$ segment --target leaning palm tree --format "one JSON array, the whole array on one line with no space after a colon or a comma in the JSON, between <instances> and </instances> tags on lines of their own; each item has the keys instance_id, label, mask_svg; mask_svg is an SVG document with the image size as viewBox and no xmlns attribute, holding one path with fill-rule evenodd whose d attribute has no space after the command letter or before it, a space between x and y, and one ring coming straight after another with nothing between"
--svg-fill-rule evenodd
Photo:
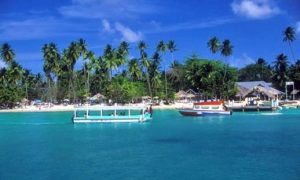
<instances>
[{"instance_id":1,"label":"leaning palm tree","mask_svg":"<svg viewBox=\"0 0 300 180\"><path fill-rule=\"evenodd\" d=\"M157 52L160 52L162 56L162 60L163 58L164 53L165 55L166 50L166 46L163 41L160 41L157 46ZM168 94L167 91L167 84L166 69L166 62L164 62L164 72L165 88L165 98L167 99Z\"/></svg>"},{"instance_id":2,"label":"leaning palm tree","mask_svg":"<svg viewBox=\"0 0 300 180\"><path fill-rule=\"evenodd\" d=\"M14 51L13 51L8 43L4 43L1 47L0 52L1 50L1 59L9 66L11 65L14 60L15 56L15 55Z\"/></svg>"},{"instance_id":3,"label":"leaning palm tree","mask_svg":"<svg viewBox=\"0 0 300 180\"><path fill-rule=\"evenodd\" d=\"M223 41L221 48L221 53L224 57L225 55L225 58L230 57L228 56L232 55L233 47L231 44L230 40L227 39ZM224 85L226 77L228 62L226 62L225 65L225 67L223 79L223 85ZM224 87L226 87L225 85Z\"/></svg>"},{"instance_id":4,"label":"leaning palm tree","mask_svg":"<svg viewBox=\"0 0 300 180\"><path fill-rule=\"evenodd\" d=\"M142 68L142 72L145 72L146 79L148 86L148 90L151 97L152 98L153 98L151 86L149 76L149 65L150 67L149 61L147 57L147 53L145 51L147 47L146 43L144 41L140 41L138 44L138 48L140 52L140 57Z\"/></svg>"},{"instance_id":5,"label":"leaning palm tree","mask_svg":"<svg viewBox=\"0 0 300 180\"><path fill-rule=\"evenodd\" d=\"M208 42L207 45L212 53L215 54L219 50L221 45L219 39L216 37L211 38Z\"/></svg>"},{"instance_id":6,"label":"leaning palm tree","mask_svg":"<svg viewBox=\"0 0 300 180\"><path fill-rule=\"evenodd\" d=\"M296 61L293 50L291 45L291 41L292 42L296 39L295 36L295 32L294 28L289 26L289 27L286 28L284 32L284 36L283 41L288 42L289 46L290 49L293 57L293 59L296 63Z\"/></svg>"}]
</instances>

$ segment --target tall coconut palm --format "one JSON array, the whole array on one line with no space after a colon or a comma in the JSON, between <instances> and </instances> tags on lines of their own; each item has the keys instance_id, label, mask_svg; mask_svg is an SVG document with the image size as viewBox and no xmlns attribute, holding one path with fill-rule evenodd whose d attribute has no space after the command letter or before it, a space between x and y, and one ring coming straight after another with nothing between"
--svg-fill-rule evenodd
<instances>
[{"instance_id":1,"label":"tall coconut palm","mask_svg":"<svg viewBox=\"0 0 300 180\"><path fill-rule=\"evenodd\" d=\"M87 51L84 56L84 60L88 62L85 62L84 65L84 73L88 74L87 75L85 83L86 89L86 94L89 95L90 93L90 74L93 68L93 66L96 62L96 58L95 54L91 51Z\"/></svg>"},{"instance_id":2,"label":"tall coconut palm","mask_svg":"<svg viewBox=\"0 0 300 180\"><path fill-rule=\"evenodd\" d=\"M60 55L56 46L56 44L52 43L48 43L50 44L45 44L42 48L43 56L44 60L44 64L43 68L47 79L48 87L48 100L51 100L52 102L52 96L54 93L56 98L56 93L53 92L53 88L51 86L52 82L54 81L55 85L55 89L57 92L57 80L53 80L55 79L56 76L57 78L60 71Z\"/></svg>"},{"instance_id":3,"label":"tall coconut palm","mask_svg":"<svg viewBox=\"0 0 300 180\"><path fill-rule=\"evenodd\" d=\"M172 62L174 62L174 52L177 51L176 45L174 41L172 40L170 40L167 44L166 46L168 51L170 52L172 58Z\"/></svg>"},{"instance_id":4,"label":"tall coconut palm","mask_svg":"<svg viewBox=\"0 0 300 180\"><path fill-rule=\"evenodd\" d=\"M160 60L161 62L160 54L157 52L156 51L152 57L152 61L150 62L149 71L149 77L151 84L152 87L154 91L154 95L156 91L156 90L159 86L161 83L161 74L159 70L160 66Z\"/></svg>"},{"instance_id":5,"label":"tall coconut palm","mask_svg":"<svg viewBox=\"0 0 300 180\"><path fill-rule=\"evenodd\" d=\"M107 44L104 49L103 57L102 57L105 62L107 67L110 71L110 81L112 80L113 70L115 70L118 66L117 59L116 61L115 55L115 51L110 44Z\"/></svg>"},{"instance_id":6,"label":"tall coconut palm","mask_svg":"<svg viewBox=\"0 0 300 180\"><path fill-rule=\"evenodd\" d=\"M71 90L73 93L73 102L74 102L76 98L74 82L75 77L74 68L77 61L80 56L81 52L81 47L77 45L79 44L76 42L71 42L67 49L64 50L63 55L63 61L67 68L69 80L68 90L68 96L70 100L71 98Z\"/></svg>"},{"instance_id":7,"label":"tall coconut palm","mask_svg":"<svg viewBox=\"0 0 300 180\"><path fill-rule=\"evenodd\" d=\"M139 64L137 59L131 59L129 62L129 69L128 69L130 76L134 82L135 81L136 81L140 79L142 75L141 68L140 70Z\"/></svg>"},{"instance_id":8,"label":"tall coconut palm","mask_svg":"<svg viewBox=\"0 0 300 180\"><path fill-rule=\"evenodd\" d=\"M166 69L166 62L165 62L163 57L166 51L166 46L163 41L160 41L157 46L157 52L160 52L162 56L162 58L164 62L164 72L165 88L165 97L167 100L168 95L167 90L167 84Z\"/></svg>"},{"instance_id":9,"label":"tall coconut palm","mask_svg":"<svg viewBox=\"0 0 300 180\"><path fill-rule=\"evenodd\" d=\"M4 43L1 47L0 52L1 50L1 59L9 66L11 65L14 60L15 56L15 55L14 51L13 51L8 43Z\"/></svg>"},{"instance_id":10,"label":"tall coconut palm","mask_svg":"<svg viewBox=\"0 0 300 180\"><path fill-rule=\"evenodd\" d=\"M127 60L127 56L129 55L129 44L127 42L123 41L122 41L119 46L117 52L118 58L117 56L118 61L118 65L121 66L125 64Z\"/></svg>"},{"instance_id":11,"label":"tall coconut palm","mask_svg":"<svg viewBox=\"0 0 300 180\"><path fill-rule=\"evenodd\" d=\"M233 46L231 44L230 40L227 39L223 41L221 48L221 54L226 58L230 56L231 55L232 55L233 50ZM227 72L228 62L226 62L225 65L225 67L223 79L223 84L225 88L228 87L224 84L225 82Z\"/></svg>"},{"instance_id":12,"label":"tall coconut palm","mask_svg":"<svg viewBox=\"0 0 300 180\"><path fill-rule=\"evenodd\" d=\"M218 38L216 36L212 38L208 41L207 45L212 53L214 54L218 52L221 46L221 44Z\"/></svg>"},{"instance_id":13,"label":"tall coconut palm","mask_svg":"<svg viewBox=\"0 0 300 180\"><path fill-rule=\"evenodd\" d=\"M290 49L293 57L294 62L296 62L296 61L293 50L291 45L291 41L292 42L296 39L295 35L295 31L294 28L289 26L289 27L286 28L284 32L284 36L283 41L288 42L289 46Z\"/></svg>"},{"instance_id":14,"label":"tall coconut palm","mask_svg":"<svg viewBox=\"0 0 300 180\"><path fill-rule=\"evenodd\" d=\"M274 63L274 72L273 79L278 88L280 88L282 90L284 89L285 83L288 79L288 74L287 76L288 68L288 61L287 56L283 54L279 54L277 57L275 62Z\"/></svg>"},{"instance_id":15,"label":"tall coconut palm","mask_svg":"<svg viewBox=\"0 0 300 180\"><path fill-rule=\"evenodd\" d=\"M145 51L147 47L146 43L144 41L140 41L138 44L138 48L140 53L140 59L142 67L142 72L145 72L146 79L148 86L148 90L151 97L152 99L153 97L150 81L149 76L149 65L150 67L149 61L147 57L147 53Z\"/></svg>"}]
</instances>

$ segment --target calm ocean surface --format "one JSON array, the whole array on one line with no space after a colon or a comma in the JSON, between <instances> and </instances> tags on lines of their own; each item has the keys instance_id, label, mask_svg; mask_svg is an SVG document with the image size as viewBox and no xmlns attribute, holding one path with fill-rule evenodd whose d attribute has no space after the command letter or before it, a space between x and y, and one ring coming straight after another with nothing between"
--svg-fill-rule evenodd
<instances>
[{"instance_id":1,"label":"calm ocean surface","mask_svg":"<svg viewBox=\"0 0 300 180\"><path fill-rule=\"evenodd\" d=\"M300 180L300 109L297 110L287 110L274 113L235 113L231 116L223 117L214 116L206 117L183 117L174 110L155 110L154 120L147 123L101 124L71 124L72 112L42 113L0 113L0 179L6 180L15 179L113 179L205 179L277 180Z\"/></svg>"}]
</instances>

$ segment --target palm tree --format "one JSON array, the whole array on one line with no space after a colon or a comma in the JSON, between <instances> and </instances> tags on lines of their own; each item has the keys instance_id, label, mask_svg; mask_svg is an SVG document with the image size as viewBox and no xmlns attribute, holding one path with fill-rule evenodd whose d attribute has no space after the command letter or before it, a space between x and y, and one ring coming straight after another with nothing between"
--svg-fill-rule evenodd
<instances>
[{"instance_id":1,"label":"palm tree","mask_svg":"<svg viewBox=\"0 0 300 180\"><path fill-rule=\"evenodd\" d=\"M0 52L1 50L1 58L6 64L10 66L14 60L15 56L15 55L14 51L13 51L8 43L4 43L1 47Z\"/></svg>"},{"instance_id":2,"label":"palm tree","mask_svg":"<svg viewBox=\"0 0 300 180\"><path fill-rule=\"evenodd\" d=\"M229 57L232 53L233 49L233 45L232 47L230 40L227 39L223 41L221 48L221 54L226 57ZM226 62L225 65L225 67L223 79L223 84L225 88L227 86L224 84L225 82L227 70L228 62Z\"/></svg>"},{"instance_id":3,"label":"palm tree","mask_svg":"<svg viewBox=\"0 0 300 180\"><path fill-rule=\"evenodd\" d=\"M147 47L146 43L144 41L140 41L138 44L138 48L140 52L140 57L142 68L142 72L145 72L146 79L148 86L148 90L151 97L152 99L153 97L149 76L149 67L150 65L147 57L147 53L145 51Z\"/></svg>"},{"instance_id":4,"label":"palm tree","mask_svg":"<svg viewBox=\"0 0 300 180\"><path fill-rule=\"evenodd\" d=\"M172 58L172 62L174 62L174 52L178 50L177 49L174 41L172 40L171 40L166 44L168 45L166 45L168 50L170 53Z\"/></svg>"},{"instance_id":5,"label":"palm tree","mask_svg":"<svg viewBox=\"0 0 300 180\"><path fill-rule=\"evenodd\" d=\"M117 52L117 56L116 54L117 58L118 66L122 66L122 65L126 64L128 53L129 55L129 44L127 42L123 41L122 41L119 46Z\"/></svg>"},{"instance_id":6,"label":"palm tree","mask_svg":"<svg viewBox=\"0 0 300 180\"><path fill-rule=\"evenodd\" d=\"M103 59L105 62L108 69L110 69L110 82L112 79L113 70L117 68L118 67L118 63L115 57L115 53L114 50L110 44L107 44L104 49L103 58Z\"/></svg>"},{"instance_id":7,"label":"palm tree","mask_svg":"<svg viewBox=\"0 0 300 180\"><path fill-rule=\"evenodd\" d=\"M136 81L140 79L142 75L142 73L140 69L139 64L137 59L131 59L129 62L129 73L133 81Z\"/></svg>"},{"instance_id":8,"label":"palm tree","mask_svg":"<svg viewBox=\"0 0 300 180\"><path fill-rule=\"evenodd\" d=\"M163 58L164 53L165 55L166 50L166 46L163 41L160 41L157 46L157 52L161 52L162 56L162 60ZM166 69L166 62L164 62L164 71L165 87L165 97L167 100L167 84Z\"/></svg>"},{"instance_id":9,"label":"palm tree","mask_svg":"<svg viewBox=\"0 0 300 180\"><path fill-rule=\"evenodd\" d=\"M152 89L153 87L154 93L154 95L156 91L161 83L161 74L159 70L160 63L161 59L159 53L157 52L155 52L152 58L152 61L150 62L149 71L149 77L151 84Z\"/></svg>"},{"instance_id":10,"label":"palm tree","mask_svg":"<svg viewBox=\"0 0 300 180\"><path fill-rule=\"evenodd\" d=\"M215 54L219 50L221 45L219 39L216 37L211 38L208 42L207 45L212 53Z\"/></svg>"},{"instance_id":11,"label":"palm tree","mask_svg":"<svg viewBox=\"0 0 300 180\"><path fill-rule=\"evenodd\" d=\"M86 79L85 83L86 91L86 95L90 95L90 73L93 68L93 64L94 65L96 61L96 57L94 53L91 51L87 51L84 55L84 60L88 62L85 62L84 65L84 73L88 72L87 73L87 78L85 75Z\"/></svg>"},{"instance_id":12,"label":"palm tree","mask_svg":"<svg viewBox=\"0 0 300 180\"><path fill-rule=\"evenodd\" d=\"M76 96L75 91L74 80L75 78L74 67L77 61L80 56L81 52L81 46L79 46L77 42L71 42L67 49L64 50L63 55L63 61L67 68L69 80L68 91L68 96L70 100L71 98L71 89L73 93L73 103L75 100Z\"/></svg>"},{"instance_id":13,"label":"palm tree","mask_svg":"<svg viewBox=\"0 0 300 180\"><path fill-rule=\"evenodd\" d=\"M182 89L182 85L184 82L184 66L176 61L175 59L171 64L169 71L168 70L169 79L171 82L176 88L176 90L178 90Z\"/></svg>"},{"instance_id":14,"label":"palm tree","mask_svg":"<svg viewBox=\"0 0 300 180\"><path fill-rule=\"evenodd\" d=\"M52 95L55 94L55 98L57 93L55 93L53 92L53 88L51 87L51 83L54 81L55 85L55 89L57 92L57 80L54 80L56 76L57 77L58 77L60 70L60 55L56 46L56 44L52 43L48 43L50 44L45 44L42 48L42 49L44 60L43 70L44 70L47 79L48 85L48 100L51 100L52 102Z\"/></svg>"},{"instance_id":15,"label":"palm tree","mask_svg":"<svg viewBox=\"0 0 300 180\"><path fill-rule=\"evenodd\" d=\"M273 79L275 83L279 88L283 90L284 88L285 83L288 79L287 71L288 69L288 61L287 56L283 54L279 54L277 57L275 62L274 63L274 72Z\"/></svg>"},{"instance_id":16,"label":"palm tree","mask_svg":"<svg viewBox=\"0 0 300 180\"><path fill-rule=\"evenodd\" d=\"M289 27L286 28L284 32L284 36L283 41L288 42L293 58L294 61L296 62L296 61L293 50L291 45L291 41L292 42L296 39L295 36L295 32L294 28L289 26Z\"/></svg>"}]
</instances>

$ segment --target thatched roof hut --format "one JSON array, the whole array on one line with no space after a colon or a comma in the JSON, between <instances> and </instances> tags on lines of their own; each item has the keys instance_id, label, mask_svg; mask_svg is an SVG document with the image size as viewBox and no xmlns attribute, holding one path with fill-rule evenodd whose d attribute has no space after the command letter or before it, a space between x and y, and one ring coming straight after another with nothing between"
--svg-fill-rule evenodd
<instances>
[{"instance_id":1,"label":"thatched roof hut","mask_svg":"<svg viewBox=\"0 0 300 180\"><path fill-rule=\"evenodd\" d=\"M261 95L266 96L269 98L275 98L280 96L284 94L284 93L272 87L270 83L267 83L263 81L253 81L249 82L238 82L236 83L238 90L236 97L244 98L247 97L252 97L255 95Z\"/></svg>"}]
</instances>

